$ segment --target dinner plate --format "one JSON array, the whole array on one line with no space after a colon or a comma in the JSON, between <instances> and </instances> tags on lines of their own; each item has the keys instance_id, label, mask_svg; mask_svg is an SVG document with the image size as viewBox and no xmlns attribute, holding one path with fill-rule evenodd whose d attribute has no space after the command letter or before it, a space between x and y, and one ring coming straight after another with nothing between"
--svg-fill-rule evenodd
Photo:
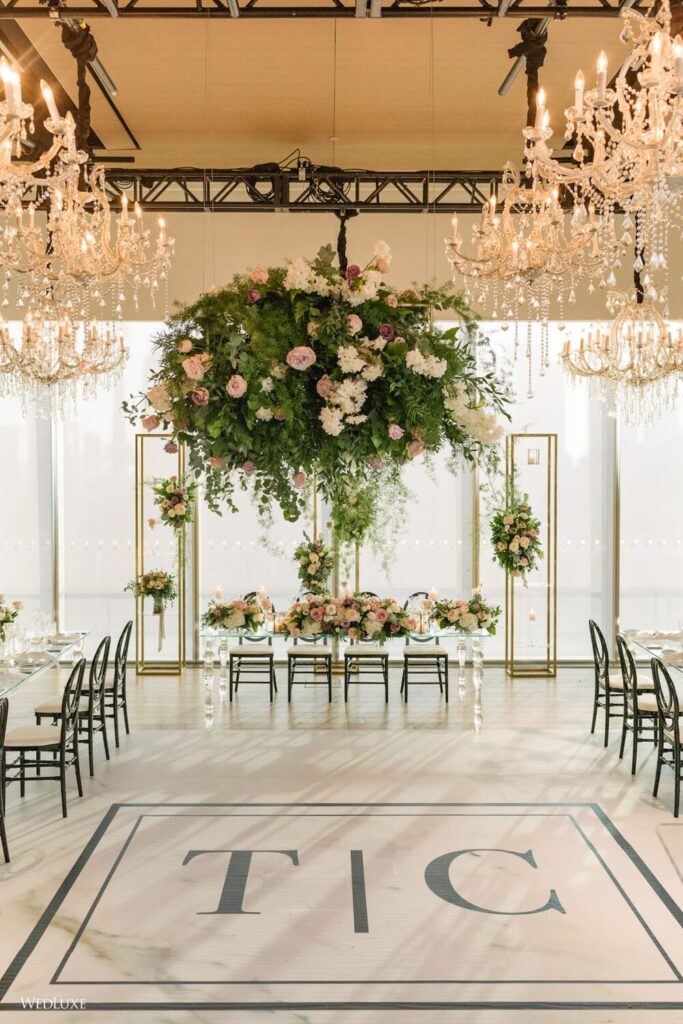
<instances>
[{"instance_id":1,"label":"dinner plate","mask_svg":"<svg viewBox=\"0 0 683 1024\"><path fill-rule=\"evenodd\" d=\"M16 658L16 663L21 669L22 667L31 668L52 662L54 659L50 655L45 652L37 652L33 653L25 654Z\"/></svg>"},{"instance_id":2,"label":"dinner plate","mask_svg":"<svg viewBox=\"0 0 683 1024\"><path fill-rule=\"evenodd\" d=\"M65 634L61 633L49 636L47 640L50 646L58 647L67 646L79 640L80 638L80 634Z\"/></svg>"}]
</instances>

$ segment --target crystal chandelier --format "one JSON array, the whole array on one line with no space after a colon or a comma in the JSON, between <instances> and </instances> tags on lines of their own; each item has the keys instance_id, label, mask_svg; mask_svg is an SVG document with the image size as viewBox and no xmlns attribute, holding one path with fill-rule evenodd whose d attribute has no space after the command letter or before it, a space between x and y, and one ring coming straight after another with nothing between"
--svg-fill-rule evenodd
<instances>
[{"instance_id":1,"label":"crystal chandelier","mask_svg":"<svg viewBox=\"0 0 683 1024\"><path fill-rule=\"evenodd\" d=\"M12 287L16 306L26 310L22 331L15 337L0 321L0 393L20 396L25 411L34 404L41 415L64 412L80 397L92 397L98 384L111 383L120 373L128 355L119 329L100 320L121 318L125 296L131 294L136 307L141 292L149 293L153 301L169 270L174 246L161 219L155 240L145 226L139 205L129 212L127 196L122 195L120 211L114 215L107 192L103 167L93 166L87 149L90 126L90 93L84 68L97 49L86 25L75 28L62 24L62 40L78 62L78 123L68 111L62 118L49 85L40 83L48 114L43 126L51 144L33 162L23 156L29 136L34 132L34 108L23 101L19 72L0 58L0 73L6 98L0 104L0 266L4 271L1 305L9 306Z\"/></svg>"},{"instance_id":2,"label":"crystal chandelier","mask_svg":"<svg viewBox=\"0 0 683 1024\"><path fill-rule=\"evenodd\" d=\"M31 407L41 416L67 413L79 398L93 397L99 384L111 385L119 378L128 354L120 331L116 326L93 322L76 322L53 306L46 305L37 311L30 311L24 319L19 338L13 338L7 325L0 324L0 394L19 397L25 413Z\"/></svg>"},{"instance_id":3,"label":"crystal chandelier","mask_svg":"<svg viewBox=\"0 0 683 1024\"><path fill-rule=\"evenodd\" d=\"M586 91L583 73L576 75L574 104L565 111L565 141L573 140L573 163L562 163L554 157L547 143L553 134L544 97L539 94L535 124L524 130L526 141L525 161L527 177L543 188L557 187L575 209L594 208L598 246L603 253L604 285L613 287L615 246L621 248L616 261L622 260L635 240L634 272L641 273L646 299L660 302L667 316L668 237L671 226L681 227L681 206L683 179L683 44L679 37L672 39L669 0L664 0L644 15L631 9L623 14L625 25L620 39L632 47L615 78L613 88L608 88L608 65L604 51L598 56L595 87ZM619 228L616 218L623 213L625 218Z\"/></svg>"},{"instance_id":4,"label":"crystal chandelier","mask_svg":"<svg viewBox=\"0 0 683 1024\"><path fill-rule=\"evenodd\" d=\"M589 382L592 397L608 402L625 417L626 422L631 424L650 423L660 414L673 407L678 396L683 372L683 336L679 330L675 339L652 300L635 302L622 295L616 295L613 300L620 309L610 327L597 326L583 333L576 349L566 340L561 355L562 366L572 380L582 379Z\"/></svg>"}]
</instances>

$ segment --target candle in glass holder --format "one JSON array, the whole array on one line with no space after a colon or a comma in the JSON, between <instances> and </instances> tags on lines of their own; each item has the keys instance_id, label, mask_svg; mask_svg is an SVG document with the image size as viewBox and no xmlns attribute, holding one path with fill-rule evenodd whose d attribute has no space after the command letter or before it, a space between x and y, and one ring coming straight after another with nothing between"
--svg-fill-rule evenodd
<instances>
[{"instance_id":1,"label":"candle in glass holder","mask_svg":"<svg viewBox=\"0 0 683 1024\"><path fill-rule=\"evenodd\" d=\"M224 589L220 586L216 586L214 590L214 596L216 600L220 600L224 594Z\"/></svg>"},{"instance_id":2,"label":"candle in glass holder","mask_svg":"<svg viewBox=\"0 0 683 1024\"><path fill-rule=\"evenodd\" d=\"M536 621L536 614L535 610L531 609L528 614L529 621L532 622Z\"/></svg>"},{"instance_id":3,"label":"candle in glass holder","mask_svg":"<svg viewBox=\"0 0 683 1024\"><path fill-rule=\"evenodd\" d=\"M437 591L434 587L429 591L428 595L428 599L432 602L436 600L437 596Z\"/></svg>"}]
</instances>

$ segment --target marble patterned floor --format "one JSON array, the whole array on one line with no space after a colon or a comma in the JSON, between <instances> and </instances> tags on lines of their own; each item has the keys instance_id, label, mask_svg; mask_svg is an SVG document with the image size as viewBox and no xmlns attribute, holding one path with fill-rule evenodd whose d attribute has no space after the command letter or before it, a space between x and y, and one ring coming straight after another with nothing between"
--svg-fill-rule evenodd
<instances>
[{"instance_id":1,"label":"marble patterned floor","mask_svg":"<svg viewBox=\"0 0 683 1024\"><path fill-rule=\"evenodd\" d=\"M357 692L345 708L338 688L329 706L322 688L301 688L289 707L281 692L271 709L263 689L243 689L232 707L217 694L213 724L205 726L201 674L190 670L184 680L130 678L132 733L106 764L102 755L80 801L72 786L69 819L61 821L57 786L31 786L23 802L11 788L6 821L14 860L0 871L0 1020L43 1021L57 999L60 1020L113 1024L248 1024L422 1024L665 1022L683 1021L682 828L671 818L672 777L664 776L659 800L651 798L654 755L646 745L636 778L618 758L617 730L607 750L587 732L591 692L589 670L562 670L557 681L505 680L500 670L487 668L482 727L474 728L471 686L453 690L448 708L434 687L414 694L407 709L399 703L396 677L387 708L375 688ZM29 720L32 707L60 685L48 677L12 697L11 724Z\"/></svg>"}]
</instances>

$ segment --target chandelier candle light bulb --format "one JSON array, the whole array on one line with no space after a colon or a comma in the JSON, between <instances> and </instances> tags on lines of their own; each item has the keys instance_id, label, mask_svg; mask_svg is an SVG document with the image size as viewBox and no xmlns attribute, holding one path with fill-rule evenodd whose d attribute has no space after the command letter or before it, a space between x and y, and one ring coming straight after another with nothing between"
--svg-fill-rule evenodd
<instances>
[{"instance_id":1,"label":"chandelier candle light bulb","mask_svg":"<svg viewBox=\"0 0 683 1024\"><path fill-rule=\"evenodd\" d=\"M41 79L40 84L41 92L47 106L50 118L54 121L60 121L60 114L54 98L53 90L51 88L45 81Z\"/></svg>"},{"instance_id":2,"label":"chandelier candle light bulb","mask_svg":"<svg viewBox=\"0 0 683 1024\"><path fill-rule=\"evenodd\" d=\"M584 112L584 101L585 79L581 69L577 73L575 80L575 112L577 117L582 117Z\"/></svg>"},{"instance_id":3,"label":"chandelier candle light bulb","mask_svg":"<svg viewBox=\"0 0 683 1024\"><path fill-rule=\"evenodd\" d=\"M546 105L546 94L544 88L541 87L538 91L536 101L536 112L534 129L536 133L540 133L544 127L544 119L546 112L545 103Z\"/></svg>"},{"instance_id":4,"label":"chandelier candle light bulb","mask_svg":"<svg viewBox=\"0 0 683 1024\"><path fill-rule=\"evenodd\" d=\"M601 51L597 59L597 98L600 103L604 103L606 99L607 75L608 60L605 52Z\"/></svg>"}]
</instances>

